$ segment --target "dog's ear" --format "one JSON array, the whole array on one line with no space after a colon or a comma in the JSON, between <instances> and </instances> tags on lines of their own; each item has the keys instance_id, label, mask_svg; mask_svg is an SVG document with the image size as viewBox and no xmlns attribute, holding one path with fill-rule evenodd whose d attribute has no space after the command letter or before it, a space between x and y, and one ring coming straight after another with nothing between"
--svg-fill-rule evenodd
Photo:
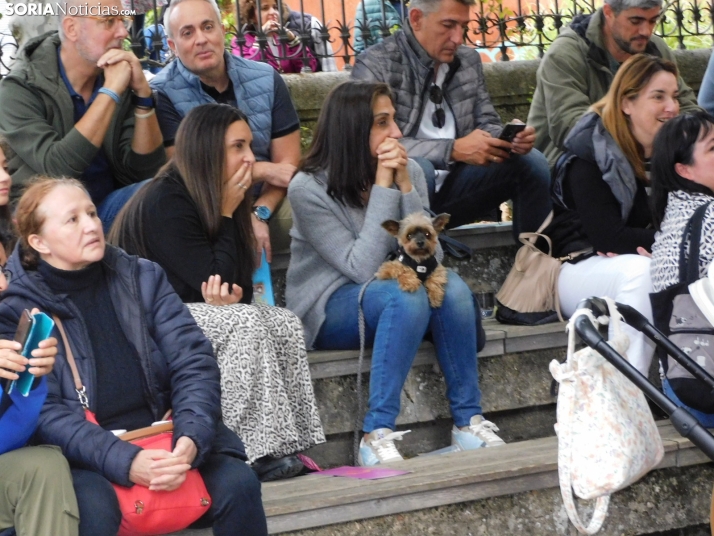
<instances>
[{"instance_id":1,"label":"dog's ear","mask_svg":"<svg viewBox=\"0 0 714 536\"><path fill-rule=\"evenodd\" d=\"M400 226L399 222L392 220L387 220L382 223L382 227L388 231L391 235L397 236L399 232L399 228Z\"/></svg>"},{"instance_id":2,"label":"dog's ear","mask_svg":"<svg viewBox=\"0 0 714 536\"><path fill-rule=\"evenodd\" d=\"M446 213L443 213L438 215L432 219L432 223L436 232L439 233L443 230L448 223L450 219L450 214Z\"/></svg>"}]
</instances>

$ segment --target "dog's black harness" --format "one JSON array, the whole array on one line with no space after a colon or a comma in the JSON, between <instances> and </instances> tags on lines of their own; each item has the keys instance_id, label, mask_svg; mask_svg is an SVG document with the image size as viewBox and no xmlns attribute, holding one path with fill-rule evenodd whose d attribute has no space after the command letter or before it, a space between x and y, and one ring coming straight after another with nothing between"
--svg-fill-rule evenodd
<instances>
[{"instance_id":1,"label":"dog's black harness","mask_svg":"<svg viewBox=\"0 0 714 536\"><path fill-rule=\"evenodd\" d=\"M424 283L428 277L432 274L439 264L435 256L432 256L420 263L418 263L406 253L403 247L400 247L396 253L396 260L408 267L413 269L422 283Z\"/></svg>"}]
</instances>

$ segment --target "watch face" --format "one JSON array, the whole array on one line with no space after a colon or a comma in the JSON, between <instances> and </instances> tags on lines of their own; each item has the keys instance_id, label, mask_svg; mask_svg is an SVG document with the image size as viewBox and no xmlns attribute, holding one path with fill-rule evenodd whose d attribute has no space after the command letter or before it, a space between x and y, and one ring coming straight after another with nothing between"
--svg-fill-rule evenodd
<instances>
[{"instance_id":1,"label":"watch face","mask_svg":"<svg viewBox=\"0 0 714 536\"><path fill-rule=\"evenodd\" d=\"M255 214L261 219L264 220L268 220L271 216L272 214L269 208L265 206L255 206L254 209Z\"/></svg>"}]
</instances>

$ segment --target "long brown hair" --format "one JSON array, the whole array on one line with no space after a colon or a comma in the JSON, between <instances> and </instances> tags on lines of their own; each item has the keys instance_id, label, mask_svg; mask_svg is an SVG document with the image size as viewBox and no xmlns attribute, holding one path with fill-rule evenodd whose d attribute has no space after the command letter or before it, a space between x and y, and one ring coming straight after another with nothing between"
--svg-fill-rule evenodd
<instances>
[{"instance_id":1,"label":"long brown hair","mask_svg":"<svg viewBox=\"0 0 714 536\"><path fill-rule=\"evenodd\" d=\"M122 248L130 254L147 257L148 253L144 239L147 230L143 227L144 200L163 180L176 175L181 178L197 208L203 226L210 241L215 241L220 233L222 221L221 207L224 187L225 136L230 125L238 121L247 121L245 114L237 108L224 104L205 104L192 109L182 121L176 135L174 156L158 173L156 178L134 195L117 216L108 235L108 242ZM249 188L233 216L239 236L237 241L238 258L245 260L238 265L236 283L243 287L250 286L255 263L253 251L254 238L250 219L252 202Z\"/></svg>"},{"instance_id":2,"label":"long brown hair","mask_svg":"<svg viewBox=\"0 0 714 536\"><path fill-rule=\"evenodd\" d=\"M39 206L54 189L60 186L72 186L80 189L89 197L87 190L79 180L65 177L55 178L44 176L36 176L31 181L18 202L15 212L15 220L20 242L21 254L21 263L27 269L36 269L39 259L39 253L29 245L28 236L35 234L39 234L45 222L45 214L38 210Z\"/></svg>"},{"instance_id":3,"label":"long brown hair","mask_svg":"<svg viewBox=\"0 0 714 536\"><path fill-rule=\"evenodd\" d=\"M374 121L373 108L376 101L380 96L387 96L393 101L392 93L388 85L377 82L355 81L346 81L331 90L324 102L317 122L311 146L299 165L297 170L314 174L323 172L327 174L328 187L327 192L332 198L347 206L358 207L364 206L362 195L375 181L376 159L371 155L369 143L372 126Z\"/></svg>"},{"instance_id":4,"label":"long brown hair","mask_svg":"<svg viewBox=\"0 0 714 536\"><path fill-rule=\"evenodd\" d=\"M601 100L594 104L591 108L602 117L603 124L625 155L638 178L642 180L646 179L643 148L635 138L630 127L630 121L623 111L623 103L624 99L635 100L656 73L663 71L673 74L676 78L678 74L676 65L671 61L647 54L636 54L623 63L615 76L608 92Z\"/></svg>"}]
</instances>

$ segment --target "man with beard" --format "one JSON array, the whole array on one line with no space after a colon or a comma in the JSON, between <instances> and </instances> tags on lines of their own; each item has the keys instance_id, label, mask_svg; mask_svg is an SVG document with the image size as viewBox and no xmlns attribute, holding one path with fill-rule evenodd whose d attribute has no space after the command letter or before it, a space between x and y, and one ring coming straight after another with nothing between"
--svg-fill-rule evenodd
<instances>
[{"instance_id":1,"label":"man with beard","mask_svg":"<svg viewBox=\"0 0 714 536\"><path fill-rule=\"evenodd\" d=\"M119 0L101 0L87 4L81 0L70 0L65 3L65 14L61 14L58 31L47 33L32 40L22 49L11 71L0 83L0 130L16 154L9 162L14 189L22 189L31 177L37 174L78 178L85 184L105 226L140 185L135 184L152 176L166 160L160 129L155 112L155 100L137 57L121 48L131 19L121 15L122 6Z\"/></svg>"},{"instance_id":2,"label":"man with beard","mask_svg":"<svg viewBox=\"0 0 714 536\"><path fill-rule=\"evenodd\" d=\"M537 84L530 110L527 124L534 126L537 134L535 147L545 154L552 170L563 151L563 145L568 133L590 106L605 96L620 65L634 54L645 53L675 61L672 52L661 38L652 34L662 15L662 0L605 0L605 4L593 14L576 16L569 27L563 30L550 47L541 61L537 74ZM678 81L681 113L697 109L695 95L680 77Z\"/></svg>"}]
</instances>

